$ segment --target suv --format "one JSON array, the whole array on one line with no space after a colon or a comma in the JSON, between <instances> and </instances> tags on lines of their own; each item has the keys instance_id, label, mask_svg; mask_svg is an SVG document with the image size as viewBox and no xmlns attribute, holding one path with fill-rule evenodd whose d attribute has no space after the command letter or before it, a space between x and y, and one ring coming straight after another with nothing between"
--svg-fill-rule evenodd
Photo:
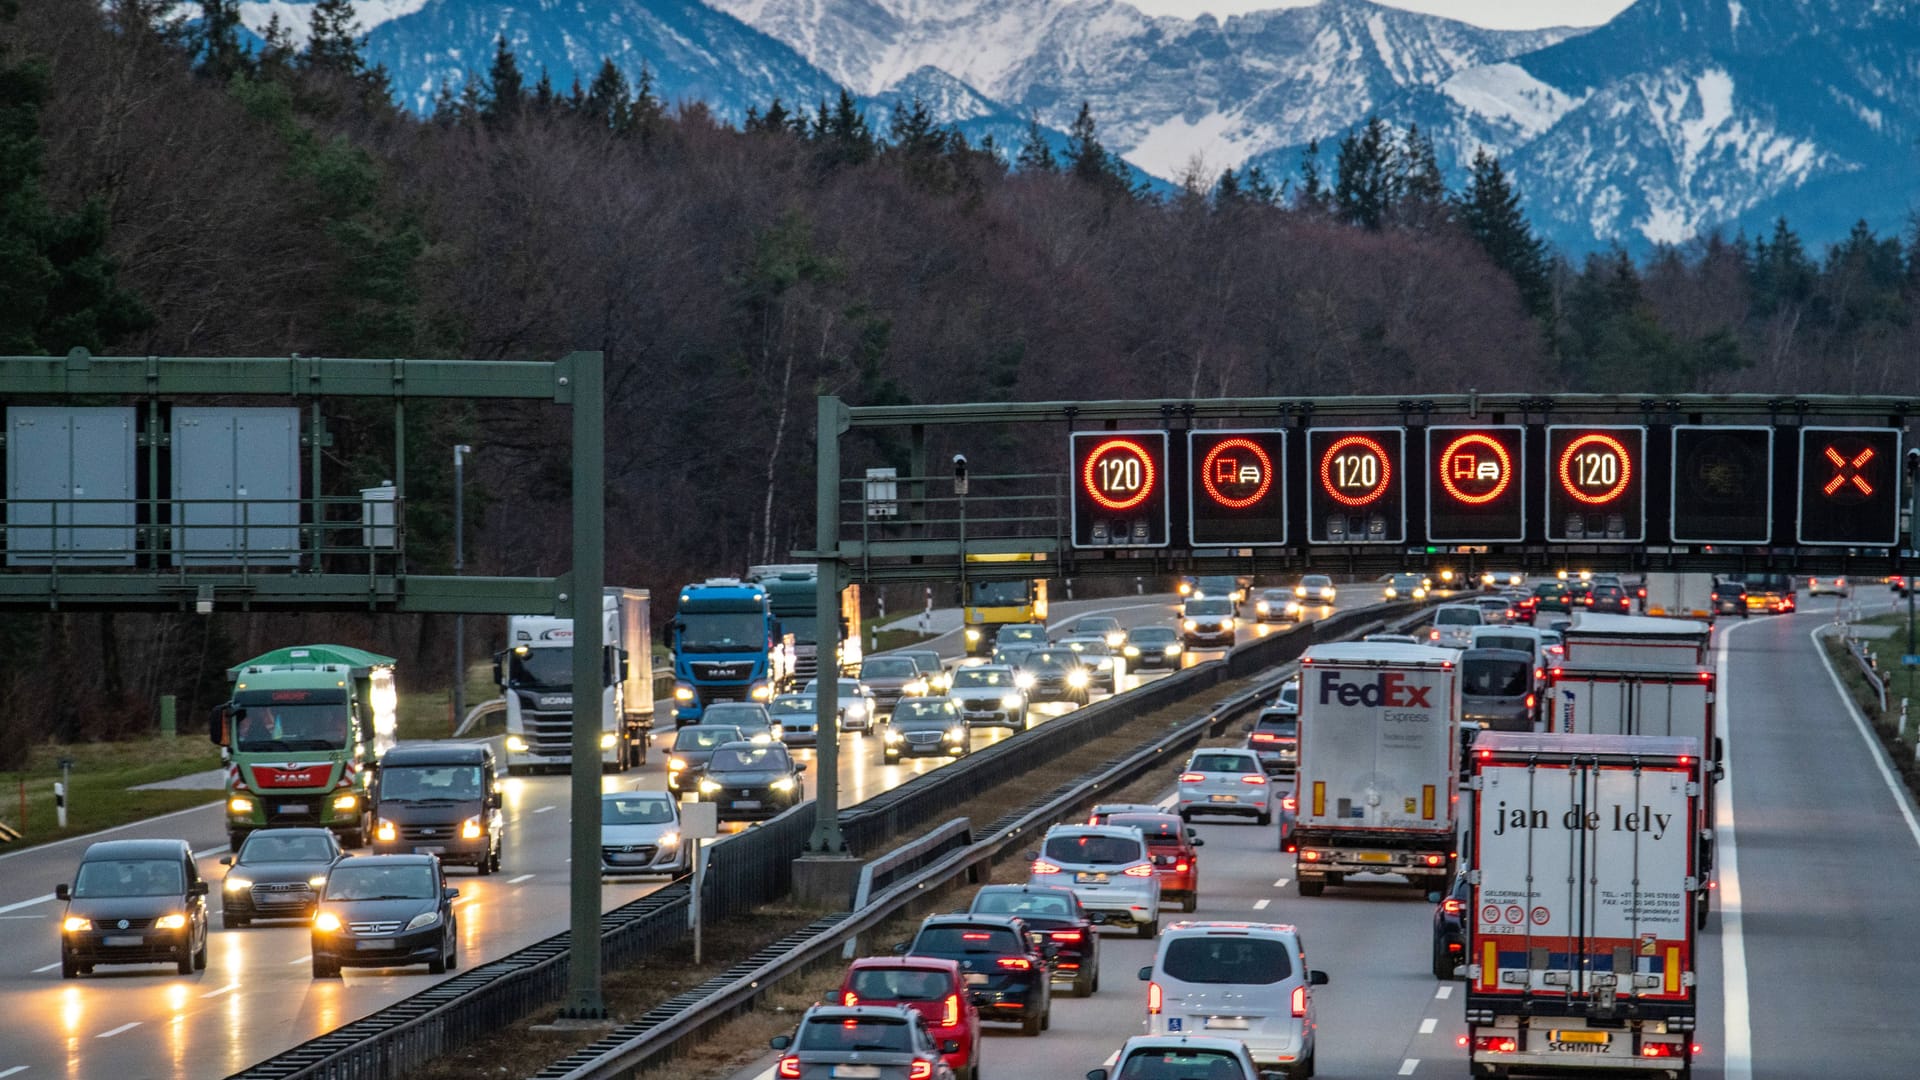
<instances>
[{"instance_id":1,"label":"suv","mask_svg":"<svg viewBox=\"0 0 1920 1080\"><path fill-rule=\"evenodd\" d=\"M1179 815L1184 821L1199 813L1252 816L1260 826L1270 825L1276 798L1271 779L1255 751L1236 748L1202 747L1192 753L1179 777L1176 806Z\"/></svg>"},{"instance_id":2,"label":"suv","mask_svg":"<svg viewBox=\"0 0 1920 1080\"><path fill-rule=\"evenodd\" d=\"M1030 884L1071 887L1083 907L1104 915L1108 923L1132 923L1139 937L1152 938L1157 933L1160 886L1144 836L1138 829L1113 826L1055 825L1046 832L1040 852L1031 854Z\"/></svg>"},{"instance_id":3,"label":"suv","mask_svg":"<svg viewBox=\"0 0 1920 1080\"><path fill-rule=\"evenodd\" d=\"M1012 915L1027 921L1030 939L1040 946L1050 944L1056 949L1052 970L1053 981L1068 981L1074 994L1084 997L1097 992L1099 984L1098 938L1093 929L1105 917L1086 912L1071 889L1054 886L1020 885L988 885L977 892L967 913L977 915Z\"/></svg>"},{"instance_id":4,"label":"suv","mask_svg":"<svg viewBox=\"0 0 1920 1080\"><path fill-rule=\"evenodd\" d=\"M1435 608L1431 628L1428 633L1429 645L1465 649L1471 645L1472 628L1488 624L1484 614L1477 606L1470 604L1446 604Z\"/></svg>"},{"instance_id":5,"label":"suv","mask_svg":"<svg viewBox=\"0 0 1920 1080\"><path fill-rule=\"evenodd\" d=\"M1197 597L1188 600L1184 605L1180 624L1182 643L1188 647L1199 645L1233 646L1236 640L1235 605L1229 597Z\"/></svg>"},{"instance_id":6,"label":"suv","mask_svg":"<svg viewBox=\"0 0 1920 1080\"><path fill-rule=\"evenodd\" d=\"M1242 1041L1256 1063L1278 1065L1298 1079L1314 1075L1315 1027L1311 988L1329 982L1324 972L1306 969L1300 937L1292 925L1232 922L1180 922L1170 925L1160 937L1153 965L1139 969L1139 979L1148 982L1148 1035L1161 1036L1217 1032Z\"/></svg>"},{"instance_id":7,"label":"suv","mask_svg":"<svg viewBox=\"0 0 1920 1080\"><path fill-rule=\"evenodd\" d=\"M1616 584L1595 584L1588 589L1583 599L1583 606L1597 612L1625 614L1632 613L1632 597L1624 587Z\"/></svg>"},{"instance_id":8,"label":"suv","mask_svg":"<svg viewBox=\"0 0 1920 1080\"><path fill-rule=\"evenodd\" d=\"M926 917L912 942L896 945L895 952L903 956L943 958L959 964L971 999L982 1020L1019 1022L1025 1035L1036 1036L1050 1025L1052 947L1034 943L1029 925L1019 917L986 915L948 914Z\"/></svg>"},{"instance_id":9,"label":"suv","mask_svg":"<svg viewBox=\"0 0 1920 1080\"><path fill-rule=\"evenodd\" d=\"M853 961L833 1001L845 1007L893 1006L918 1013L936 1045L956 1044L955 1049L940 1055L956 1076L968 1080L979 1080L980 1017L971 1000L962 970L956 961L929 957L867 957Z\"/></svg>"},{"instance_id":10,"label":"suv","mask_svg":"<svg viewBox=\"0 0 1920 1080\"><path fill-rule=\"evenodd\" d=\"M1197 848L1205 843L1176 815L1161 812L1149 814L1132 813L1111 816L1106 823L1114 826L1138 828L1147 841L1155 872L1160 881L1162 902L1178 902L1182 912L1192 913L1197 906L1198 863Z\"/></svg>"},{"instance_id":11,"label":"suv","mask_svg":"<svg viewBox=\"0 0 1920 1080\"><path fill-rule=\"evenodd\" d=\"M1135 1036L1130 1038L1114 1056L1112 1068L1096 1068L1087 1073L1088 1080L1151 1080L1167 1077L1203 1077L1207 1080L1268 1080L1283 1074L1258 1070L1243 1043L1236 1038L1181 1036Z\"/></svg>"},{"instance_id":12,"label":"suv","mask_svg":"<svg viewBox=\"0 0 1920 1080\"><path fill-rule=\"evenodd\" d=\"M770 1040L771 1048L783 1052L773 1075L821 1080L828 1077L859 1076L882 1080L954 1080L955 1074L942 1058L948 1046L936 1044L917 1013L909 1009L865 1006L852 1008L816 1005L805 1011L793 1036L777 1036Z\"/></svg>"},{"instance_id":13,"label":"suv","mask_svg":"<svg viewBox=\"0 0 1920 1080\"><path fill-rule=\"evenodd\" d=\"M1079 637L1098 636L1110 647L1117 650L1126 642L1127 634L1117 618L1110 616L1084 616L1074 621L1068 629L1069 635Z\"/></svg>"},{"instance_id":14,"label":"suv","mask_svg":"<svg viewBox=\"0 0 1920 1080\"><path fill-rule=\"evenodd\" d=\"M1567 615L1571 613L1572 601L1571 592L1568 585L1561 581L1550 581L1536 585L1532 594L1519 605L1521 616L1533 623L1542 613Z\"/></svg>"},{"instance_id":15,"label":"suv","mask_svg":"<svg viewBox=\"0 0 1920 1080\"><path fill-rule=\"evenodd\" d=\"M929 693L934 694L944 693L950 685L951 673L947 671L937 650L908 648L895 650L887 655L908 657L916 662L925 676L929 685Z\"/></svg>"},{"instance_id":16,"label":"suv","mask_svg":"<svg viewBox=\"0 0 1920 1080\"><path fill-rule=\"evenodd\" d=\"M1089 703L1093 678L1091 670L1078 653L1061 645L1033 650L1020 663L1020 673L1032 681L1026 687L1030 701L1064 701L1083 706Z\"/></svg>"},{"instance_id":17,"label":"suv","mask_svg":"<svg viewBox=\"0 0 1920 1080\"><path fill-rule=\"evenodd\" d=\"M1298 760L1299 713L1297 707L1290 710L1275 704L1263 709L1256 719L1245 743L1246 748L1254 752L1265 772L1271 777L1296 773Z\"/></svg>"},{"instance_id":18,"label":"suv","mask_svg":"<svg viewBox=\"0 0 1920 1080\"><path fill-rule=\"evenodd\" d=\"M425 743L394 747L381 758L374 789L375 829L371 846L374 854L412 853L437 855L444 864L467 863L483 875L499 870L505 824L492 750L484 744L450 744Z\"/></svg>"},{"instance_id":19,"label":"suv","mask_svg":"<svg viewBox=\"0 0 1920 1080\"><path fill-rule=\"evenodd\" d=\"M961 711L968 726L1004 726L1016 731L1024 730L1027 724L1027 694L1017 685L1017 672L1009 666L990 664L958 668L951 674L952 684L947 696Z\"/></svg>"},{"instance_id":20,"label":"suv","mask_svg":"<svg viewBox=\"0 0 1920 1080\"><path fill-rule=\"evenodd\" d=\"M920 664L910 657L887 654L867 657L861 667L860 680L870 691L879 709L888 710L897 706L905 699L925 697L933 690Z\"/></svg>"},{"instance_id":21,"label":"suv","mask_svg":"<svg viewBox=\"0 0 1920 1080\"><path fill-rule=\"evenodd\" d=\"M1536 678L1539 673L1533 653L1501 648L1471 648L1462 653L1460 663L1461 705L1463 720L1477 722L1482 730L1529 732L1535 730Z\"/></svg>"},{"instance_id":22,"label":"suv","mask_svg":"<svg viewBox=\"0 0 1920 1080\"><path fill-rule=\"evenodd\" d=\"M173 963L181 976L206 968L208 956L207 883L199 877L192 851L184 840L168 839L102 841L91 844L82 855L73 883L58 883L54 895L67 906L61 929L60 968L64 980L91 973L95 965Z\"/></svg>"}]
</instances>

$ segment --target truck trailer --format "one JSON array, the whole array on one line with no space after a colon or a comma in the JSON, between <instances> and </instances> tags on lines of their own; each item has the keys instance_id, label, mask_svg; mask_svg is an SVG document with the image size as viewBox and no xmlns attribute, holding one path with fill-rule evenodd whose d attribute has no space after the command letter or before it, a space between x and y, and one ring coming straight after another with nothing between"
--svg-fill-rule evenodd
<instances>
[{"instance_id":1,"label":"truck trailer","mask_svg":"<svg viewBox=\"0 0 1920 1080\"><path fill-rule=\"evenodd\" d=\"M1571 663L1638 663L1703 665L1711 662L1712 627L1708 622L1685 619L1640 616L1579 613L1564 632L1564 658Z\"/></svg>"},{"instance_id":2,"label":"truck trailer","mask_svg":"<svg viewBox=\"0 0 1920 1080\"><path fill-rule=\"evenodd\" d=\"M1394 873L1443 891L1454 870L1461 696L1456 650L1426 646L1362 642L1313 646L1303 656L1296 789L1297 890L1302 897L1313 897L1355 873Z\"/></svg>"},{"instance_id":3,"label":"truck trailer","mask_svg":"<svg viewBox=\"0 0 1920 1080\"><path fill-rule=\"evenodd\" d=\"M567 768L572 763L574 690L573 682L574 626L572 618L523 615L508 618L509 647L494 658L494 678L506 701L507 729L505 761L509 775L550 767ZM646 763L654 716L649 592L643 590L609 586L603 590L601 714L599 748L603 767L616 771Z\"/></svg>"},{"instance_id":4,"label":"truck trailer","mask_svg":"<svg viewBox=\"0 0 1920 1080\"><path fill-rule=\"evenodd\" d=\"M1468 869L1469 982L1464 1004L1470 1069L1476 1077L1575 1069L1677 1078L1690 1076L1696 1018L1695 927L1688 915L1700 886L1691 824L1699 815L1695 770L1700 749L1693 739L1650 736L1538 734L1487 732L1473 750L1474 811Z\"/></svg>"}]
</instances>

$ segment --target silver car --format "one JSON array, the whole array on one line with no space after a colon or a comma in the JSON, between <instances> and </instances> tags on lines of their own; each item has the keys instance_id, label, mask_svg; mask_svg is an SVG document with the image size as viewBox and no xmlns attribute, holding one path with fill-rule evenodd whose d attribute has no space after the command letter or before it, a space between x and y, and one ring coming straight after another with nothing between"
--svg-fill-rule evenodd
<instances>
[{"instance_id":1,"label":"silver car","mask_svg":"<svg viewBox=\"0 0 1920 1080\"><path fill-rule=\"evenodd\" d=\"M1297 932L1291 925L1238 922L1180 922L1170 925L1159 940L1154 963L1138 973L1148 984L1148 1035L1213 1034L1240 1040L1259 1066L1285 1068L1290 1076L1312 1077L1315 1063L1315 1020L1311 988L1328 983L1327 975L1304 967L1305 954Z\"/></svg>"},{"instance_id":2,"label":"silver car","mask_svg":"<svg viewBox=\"0 0 1920 1080\"><path fill-rule=\"evenodd\" d=\"M1145 839L1138 828L1083 825L1058 825L1047 830L1040 851L1032 855L1029 884L1070 887L1086 910L1104 914L1109 925L1131 923L1141 938L1153 938L1158 931L1160 886Z\"/></svg>"},{"instance_id":3,"label":"silver car","mask_svg":"<svg viewBox=\"0 0 1920 1080\"><path fill-rule=\"evenodd\" d=\"M873 695L858 679L840 678L837 682L838 691L836 715L839 729L845 731L871 731L879 706ZM808 695L817 695L820 679L808 680L802 692Z\"/></svg>"},{"instance_id":4,"label":"silver car","mask_svg":"<svg viewBox=\"0 0 1920 1080\"><path fill-rule=\"evenodd\" d=\"M1182 819L1190 821L1195 814L1219 814L1254 817L1258 825L1270 825L1277 798L1272 781L1255 750L1239 748L1201 748L1193 752L1179 777L1176 799L1177 811Z\"/></svg>"},{"instance_id":5,"label":"silver car","mask_svg":"<svg viewBox=\"0 0 1920 1080\"><path fill-rule=\"evenodd\" d=\"M968 726L1005 726L1017 731L1027 726L1027 700L1025 692L1017 685L1015 669L1000 664L957 668L952 674L952 686L947 696L960 708Z\"/></svg>"},{"instance_id":6,"label":"silver car","mask_svg":"<svg viewBox=\"0 0 1920 1080\"><path fill-rule=\"evenodd\" d=\"M662 874L677 875L691 870L690 846L681 840L677 798L667 791L637 791L604 794L602 798L601 859L600 873L604 876Z\"/></svg>"},{"instance_id":7,"label":"silver car","mask_svg":"<svg viewBox=\"0 0 1920 1080\"><path fill-rule=\"evenodd\" d=\"M1471 604L1445 604L1434 609L1433 622L1428 632L1428 645L1461 649L1470 648L1473 628L1487 624L1487 620L1479 607Z\"/></svg>"},{"instance_id":8,"label":"silver car","mask_svg":"<svg viewBox=\"0 0 1920 1080\"><path fill-rule=\"evenodd\" d=\"M907 1007L842 1006L814 1006L805 1011L794 1035L773 1037L771 1047L783 1053L773 1075L811 1080L838 1080L854 1076L868 1080L954 1080L954 1073L942 1056L949 1048L936 1044L919 1014Z\"/></svg>"}]
</instances>

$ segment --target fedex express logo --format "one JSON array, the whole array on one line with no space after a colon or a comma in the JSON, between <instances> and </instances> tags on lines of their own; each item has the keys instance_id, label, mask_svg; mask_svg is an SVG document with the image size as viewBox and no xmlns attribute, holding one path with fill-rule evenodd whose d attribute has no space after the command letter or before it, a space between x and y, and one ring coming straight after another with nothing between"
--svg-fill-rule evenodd
<instances>
[{"instance_id":1,"label":"fedex express logo","mask_svg":"<svg viewBox=\"0 0 1920 1080\"><path fill-rule=\"evenodd\" d=\"M1404 673L1396 672L1383 673L1371 683L1345 682L1338 671L1323 671L1319 681L1319 703L1325 705L1336 701L1343 706L1406 708L1433 708L1429 696L1434 687L1409 683Z\"/></svg>"}]
</instances>

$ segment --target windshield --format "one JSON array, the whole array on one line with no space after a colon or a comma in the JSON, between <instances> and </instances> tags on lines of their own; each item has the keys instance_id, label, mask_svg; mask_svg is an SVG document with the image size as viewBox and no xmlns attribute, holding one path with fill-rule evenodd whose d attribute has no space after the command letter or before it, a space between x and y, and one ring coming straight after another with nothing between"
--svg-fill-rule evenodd
<instances>
[{"instance_id":1,"label":"windshield","mask_svg":"<svg viewBox=\"0 0 1920 1080\"><path fill-rule=\"evenodd\" d=\"M1156 628L1142 628L1131 631L1129 635L1130 641L1135 644L1164 644L1173 641L1176 633L1170 628Z\"/></svg>"},{"instance_id":2,"label":"windshield","mask_svg":"<svg viewBox=\"0 0 1920 1080\"><path fill-rule=\"evenodd\" d=\"M1044 845L1044 857L1050 861L1074 864L1128 864L1140 861L1145 857L1142 841L1130 837L1101 834L1076 834L1049 836Z\"/></svg>"},{"instance_id":3,"label":"windshield","mask_svg":"<svg viewBox=\"0 0 1920 1080\"><path fill-rule=\"evenodd\" d=\"M952 974L938 970L922 968L872 968L856 970L852 974L849 987L860 1004L873 1004L885 1001L918 1002L937 1001L956 990Z\"/></svg>"},{"instance_id":4,"label":"windshield","mask_svg":"<svg viewBox=\"0 0 1920 1080\"><path fill-rule=\"evenodd\" d=\"M913 703L916 707L909 710L904 704L895 711L888 723L897 730L937 730L958 726L960 719L956 711L944 703L933 705Z\"/></svg>"},{"instance_id":5,"label":"windshield","mask_svg":"<svg viewBox=\"0 0 1920 1080\"><path fill-rule=\"evenodd\" d=\"M1141 1049L1131 1053L1116 1076L1116 1080L1213 1080L1217 1077L1226 1080L1236 1080L1247 1075L1244 1066L1236 1056L1227 1051L1182 1047L1163 1049Z\"/></svg>"},{"instance_id":6,"label":"windshield","mask_svg":"<svg viewBox=\"0 0 1920 1080\"><path fill-rule=\"evenodd\" d=\"M1474 639L1475 647L1507 649L1531 653L1535 650L1535 639L1525 635L1495 634L1481 634Z\"/></svg>"},{"instance_id":7,"label":"windshield","mask_svg":"<svg viewBox=\"0 0 1920 1080\"><path fill-rule=\"evenodd\" d=\"M1196 579L1196 590L1210 596L1226 594L1230 594L1238 588L1237 580L1231 577L1213 576L1206 576Z\"/></svg>"},{"instance_id":8,"label":"windshield","mask_svg":"<svg viewBox=\"0 0 1920 1080\"><path fill-rule=\"evenodd\" d=\"M348 706L344 703L320 704L297 704L280 703L243 705L234 712L235 748L240 753L257 753L294 750L337 750L346 748L349 738Z\"/></svg>"},{"instance_id":9,"label":"windshield","mask_svg":"<svg viewBox=\"0 0 1920 1080\"><path fill-rule=\"evenodd\" d=\"M1161 814L1132 813L1112 815L1106 824L1140 829L1151 846L1182 843L1185 839L1183 823L1177 817Z\"/></svg>"},{"instance_id":10,"label":"windshield","mask_svg":"<svg viewBox=\"0 0 1920 1080\"><path fill-rule=\"evenodd\" d=\"M333 870L326 887L326 899L337 901L388 899L430 899L434 897L434 884L432 868L424 864L413 863L401 865L367 866L359 860L349 860Z\"/></svg>"},{"instance_id":11,"label":"windshield","mask_svg":"<svg viewBox=\"0 0 1920 1080\"><path fill-rule=\"evenodd\" d=\"M1436 610L1434 619L1435 625L1482 625L1483 621L1480 611L1476 608L1443 608Z\"/></svg>"},{"instance_id":12,"label":"windshield","mask_svg":"<svg viewBox=\"0 0 1920 1080\"><path fill-rule=\"evenodd\" d=\"M624 794L603 798L603 825L642 825L671 823L674 819L673 803L664 795Z\"/></svg>"},{"instance_id":13,"label":"windshield","mask_svg":"<svg viewBox=\"0 0 1920 1080\"><path fill-rule=\"evenodd\" d=\"M962 668L955 672L952 683L953 689L978 688L994 688L1011 687L1014 681L1011 670L984 668Z\"/></svg>"},{"instance_id":14,"label":"windshield","mask_svg":"<svg viewBox=\"0 0 1920 1080\"><path fill-rule=\"evenodd\" d=\"M723 703L709 705L704 718L715 724L730 725L746 729L767 727L769 721L769 715L761 705L746 703Z\"/></svg>"},{"instance_id":15,"label":"windshield","mask_svg":"<svg viewBox=\"0 0 1920 1080\"><path fill-rule=\"evenodd\" d=\"M820 1017L808 1021L802 1028L795 1046L800 1050L823 1051L889 1051L905 1053L914 1049L910 1030L905 1022L893 1018L871 1017L846 1018L838 1017Z\"/></svg>"},{"instance_id":16,"label":"windshield","mask_svg":"<svg viewBox=\"0 0 1920 1080\"><path fill-rule=\"evenodd\" d=\"M414 801L455 800L465 801L479 798L483 789L482 769L479 765L457 765L431 766L400 765L383 767L380 772L379 793L381 801L410 802Z\"/></svg>"},{"instance_id":17,"label":"windshield","mask_svg":"<svg viewBox=\"0 0 1920 1080\"><path fill-rule=\"evenodd\" d=\"M290 834L284 830L266 830L250 834L239 853L238 861L242 863L301 862L332 862L335 852L327 837L317 834Z\"/></svg>"},{"instance_id":18,"label":"windshield","mask_svg":"<svg viewBox=\"0 0 1920 1080\"><path fill-rule=\"evenodd\" d=\"M787 771L790 767L790 760L784 748L779 746L768 745L747 749L725 749L716 751L710 762L709 770L714 772L731 771Z\"/></svg>"},{"instance_id":19,"label":"windshield","mask_svg":"<svg viewBox=\"0 0 1920 1080\"><path fill-rule=\"evenodd\" d=\"M1023 662L1026 666L1060 669L1078 665L1078 655L1070 651L1036 651L1028 655Z\"/></svg>"},{"instance_id":20,"label":"windshield","mask_svg":"<svg viewBox=\"0 0 1920 1080\"><path fill-rule=\"evenodd\" d=\"M1069 648L1084 655L1093 656L1112 656L1112 650L1103 640L1093 639L1074 640L1067 643Z\"/></svg>"},{"instance_id":21,"label":"windshield","mask_svg":"<svg viewBox=\"0 0 1920 1080\"><path fill-rule=\"evenodd\" d=\"M1016 934L1008 928L989 926L934 926L922 928L909 952L924 955L980 953L1019 953L1024 951Z\"/></svg>"},{"instance_id":22,"label":"windshield","mask_svg":"<svg viewBox=\"0 0 1920 1080\"><path fill-rule=\"evenodd\" d=\"M729 742L744 741L746 735L740 728L733 726L691 726L678 730L672 748L677 751L692 750L708 750Z\"/></svg>"},{"instance_id":23,"label":"windshield","mask_svg":"<svg viewBox=\"0 0 1920 1080\"><path fill-rule=\"evenodd\" d=\"M764 648L767 640L766 616L758 612L714 612L683 614L679 617L681 628L678 638L680 650L690 652L730 652L751 651Z\"/></svg>"},{"instance_id":24,"label":"windshield","mask_svg":"<svg viewBox=\"0 0 1920 1080\"><path fill-rule=\"evenodd\" d=\"M1332 586L1331 578L1323 575L1309 575L1302 578L1302 585L1309 588L1322 588Z\"/></svg>"},{"instance_id":25,"label":"windshield","mask_svg":"<svg viewBox=\"0 0 1920 1080\"><path fill-rule=\"evenodd\" d=\"M1260 717L1256 723L1256 730L1282 736L1298 736L1298 721L1296 716L1269 716Z\"/></svg>"},{"instance_id":26,"label":"windshield","mask_svg":"<svg viewBox=\"0 0 1920 1080\"><path fill-rule=\"evenodd\" d=\"M971 584L969 603L973 606L1002 606L1023 605L1027 602L1031 583L1025 580L1008 581L978 581Z\"/></svg>"},{"instance_id":27,"label":"windshield","mask_svg":"<svg viewBox=\"0 0 1920 1080\"><path fill-rule=\"evenodd\" d=\"M998 892L983 889L976 897L971 911L984 914L1008 914L1068 918L1074 915L1072 898L1062 895L1016 891Z\"/></svg>"},{"instance_id":28,"label":"windshield","mask_svg":"<svg viewBox=\"0 0 1920 1080\"><path fill-rule=\"evenodd\" d=\"M1185 605L1185 612L1188 616L1201 615L1209 616L1234 614L1234 603L1229 599L1203 599L1190 601Z\"/></svg>"},{"instance_id":29,"label":"windshield","mask_svg":"<svg viewBox=\"0 0 1920 1080\"><path fill-rule=\"evenodd\" d=\"M780 716L811 714L816 711L816 699L812 697L794 696L783 696L774 700L768 709L772 714Z\"/></svg>"},{"instance_id":30,"label":"windshield","mask_svg":"<svg viewBox=\"0 0 1920 1080\"><path fill-rule=\"evenodd\" d=\"M1191 983L1247 985L1271 984L1288 978L1292 971L1287 946L1280 940L1243 936L1180 936L1167 944L1160 966L1166 978Z\"/></svg>"},{"instance_id":31,"label":"windshield","mask_svg":"<svg viewBox=\"0 0 1920 1080\"><path fill-rule=\"evenodd\" d=\"M861 670L861 679L884 678L917 678L921 672L919 667L912 659L897 657L876 657L864 660Z\"/></svg>"},{"instance_id":32,"label":"windshield","mask_svg":"<svg viewBox=\"0 0 1920 1080\"><path fill-rule=\"evenodd\" d=\"M791 635L797 644L818 644L819 636L816 629L818 625L817 616L812 614L800 615L780 614L780 624L783 632Z\"/></svg>"},{"instance_id":33,"label":"windshield","mask_svg":"<svg viewBox=\"0 0 1920 1080\"><path fill-rule=\"evenodd\" d=\"M1233 772L1256 772L1259 767L1245 755L1238 753L1196 753L1190 761L1189 766L1190 771L1222 773Z\"/></svg>"},{"instance_id":34,"label":"windshield","mask_svg":"<svg viewBox=\"0 0 1920 1080\"><path fill-rule=\"evenodd\" d=\"M509 680L514 687L560 691L570 690L572 683L572 647L566 646L532 648L523 646L510 651Z\"/></svg>"},{"instance_id":35,"label":"windshield","mask_svg":"<svg viewBox=\"0 0 1920 1080\"><path fill-rule=\"evenodd\" d=\"M1467 658L1462 664L1463 693L1473 696L1518 697L1527 693L1530 664L1516 660Z\"/></svg>"},{"instance_id":36,"label":"windshield","mask_svg":"<svg viewBox=\"0 0 1920 1080\"><path fill-rule=\"evenodd\" d=\"M1077 621L1074 625L1073 632L1077 634L1102 634L1121 629L1118 620L1112 617L1088 617Z\"/></svg>"},{"instance_id":37,"label":"windshield","mask_svg":"<svg viewBox=\"0 0 1920 1080\"><path fill-rule=\"evenodd\" d=\"M73 891L75 898L179 896L185 892L181 863L170 859L87 860L80 865Z\"/></svg>"},{"instance_id":38,"label":"windshield","mask_svg":"<svg viewBox=\"0 0 1920 1080\"><path fill-rule=\"evenodd\" d=\"M1044 629L1038 626L1021 625L1003 627L996 633L996 642L1001 644L1021 642L1030 643L1045 643L1046 637Z\"/></svg>"}]
</instances>

